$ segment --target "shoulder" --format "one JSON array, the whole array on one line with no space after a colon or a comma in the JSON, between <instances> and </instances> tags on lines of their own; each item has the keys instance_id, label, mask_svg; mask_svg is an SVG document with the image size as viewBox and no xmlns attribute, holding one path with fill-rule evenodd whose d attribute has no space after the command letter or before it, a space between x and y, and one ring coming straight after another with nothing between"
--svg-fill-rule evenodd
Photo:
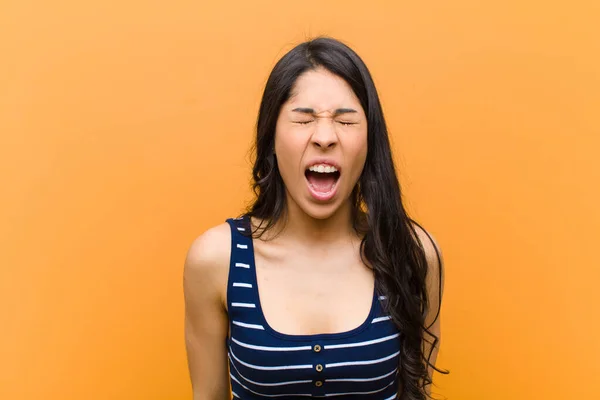
<instances>
[{"instance_id":1,"label":"shoulder","mask_svg":"<svg viewBox=\"0 0 600 400\"><path fill-rule=\"evenodd\" d=\"M439 320L439 316L444 288L444 280L445 278L443 258L440 247L434 237L421 226L413 221L413 227L420 245L424 252L427 263L427 269L426 282L429 304L429 310L426 322L430 325Z\"/></svg>"},{"instance_id":2,"label":"shoulder","mask_svg":"<svg viewBox=\"0 0 600 400\"><path fill-rule=\"evenodd\" d=\"M195 270L200 269L209 269L213 268L224 261L228 263L231 243L231 231L228 223L223 223L207 230L194 240L190 246L186 258L186 266Z\"/></svg>"},{"instance_id":3,"label":"shoulder","mask_svg":"<svg viewBox=\"0 0 600 400\"><path fill-rule=\"evenodd\" d=\"M228 223L223 223L207 230L194 240L190 246L186 256L184 267L184 287L187 296L200 292L206 295L218 295L223 301L226 290L228 276L231 246L231 231ZM203 289L197 291L194 289Z\"/></svg>"},{"instance_id":4,"label":"shoulder","mask_svg":"<svg viewBox=\"0 0 600 400\"><path fill-rule=\"evenodd\" d=\"M442 252L440 247L434 236L417 223L413 221L412 224L418 239L419 243L425 254L428 266L428 270L436 271L441 273L443 268L443 261Z\"/></svg>"}]
</instances>

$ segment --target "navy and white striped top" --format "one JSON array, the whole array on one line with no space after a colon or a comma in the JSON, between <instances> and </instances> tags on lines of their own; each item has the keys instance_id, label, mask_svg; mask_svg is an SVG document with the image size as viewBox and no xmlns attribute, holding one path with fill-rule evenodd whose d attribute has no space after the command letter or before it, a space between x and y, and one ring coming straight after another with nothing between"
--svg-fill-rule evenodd
<instances>
[{"instance_id":1,"label":"navy and white striped top","mask_svg":"<svg viewBox=\"0 0 600 400\"><path fill-rule=\"evenodd\" d=\"M358 399L389 400L397 398L396 377L399 363L400 333L388 316L384 314L380 301L386 299L374 292L372 304L368 318L359 327L343 333L307 335L290 335L277 332L268 325L261 308L258 291L252 239L248 236L250 228L248 217L227 220L232 230L232 248L227 293L230 328L230 335L227 339L230 374L233 398L243 400L272 398L291 399L310 397L333 397L337 399Z\"/></svg>"}]
</instances>

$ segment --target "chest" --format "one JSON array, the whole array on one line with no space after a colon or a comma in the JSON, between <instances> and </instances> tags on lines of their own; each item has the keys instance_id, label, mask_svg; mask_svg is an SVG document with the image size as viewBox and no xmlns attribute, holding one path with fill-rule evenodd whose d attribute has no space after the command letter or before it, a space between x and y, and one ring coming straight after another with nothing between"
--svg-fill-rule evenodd
<instances>
[{"instance_id":1,"label":"chest","mask_svg":"<svg viewBox=\"0 0 600 400\"><path fill-rule=\"evenodd\" d=\"M304 335L345 332L355 328L363 323L371 310L374 286L373 272L360 260L358 244L341 245L321 250L281 246L271 243L256 242L254 248L257 284L260 302L265 319L274 330L282 333L294 335Z\"/></svg>"},{"instance_id":2,"label":"chest","mask_svg":"<svg viewBox=\"0 0 600 400\"><path fill-rule=\"evenodd\" d=\"M373 274L362 263L352 247L328 248L326 253L311 249L293 252L282 252L277 248L264 247L234 232L234 236L227 291L228 317L230 321L230 329L227 341L232 394L236 399L267 398L297 398L334 396L338 399L391 400L397 398L396 381L400 355L400 333L382 308L373 291Z\"/></svg>"}]
</instances>

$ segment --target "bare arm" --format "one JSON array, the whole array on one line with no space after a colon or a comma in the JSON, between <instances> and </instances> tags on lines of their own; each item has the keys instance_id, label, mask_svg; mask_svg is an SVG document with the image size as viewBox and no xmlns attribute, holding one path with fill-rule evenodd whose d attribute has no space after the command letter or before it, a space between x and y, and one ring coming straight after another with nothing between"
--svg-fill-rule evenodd
<instances>
[{"instance_id":1,"label":"bare arm","mask_svg":"<svg viewBox=\"0 0 600 400\"><path fill-rule=\"evenodd\" d=\"M425 325L431 334L437 338L437 342L434 344L434 337L424 333L423 348L425 358L431 354L429 361L431 365L428 368L429 377L433 377L434 367L440 346L441 336L441 315L440 311L444 284L443 261L442 255L438 245L433 238L425 232L422 228L415 226L416 231L425 251L428 267L428 272L426 281L429 301L429 310L425 321ZM431 385L427 385L426 392L431 395Z\"/></svg>"},{"instance_id":2,"label":"bare arm","mask_svg":"<svg viewBox=\"0 0 600 400\"><path fill-rule=\"evenodd\" d=\"M189 369L193 392L193 400L224 400L229 398L228 361L227 363L226 340L228 332L228 319L223 299L226 292L230 246L230 236L228 224L224 224L209 230L197 239L190 248L184 266L185 331L186 345Z\"/></svg>"}]
</instances>

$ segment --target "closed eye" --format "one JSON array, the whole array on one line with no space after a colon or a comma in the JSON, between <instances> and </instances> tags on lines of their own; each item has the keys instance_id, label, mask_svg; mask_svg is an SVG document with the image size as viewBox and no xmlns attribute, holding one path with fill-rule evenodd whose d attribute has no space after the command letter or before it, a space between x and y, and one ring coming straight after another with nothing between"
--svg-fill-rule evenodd
<instances>
[{"instance_id":1,"label":"closed eye","mask_svg":"<svg viewBox=\"0 0 600 400\"><path fill-rule=\"evenodd\" d=\"M294 123L302 125L306 125L314 121L312 120L309 120L305 121L293 121Z\"/></svg>"},{"instance_id":2,"label":"closed eye","mask_svg":"<svg viewBox=\"0 0 600 400\"><path fill-rule=\"evenodd\" d=\"M356 122L342 121L336 121L339 123L345 126L349 126L358 124Z\"/></svg>"}]
</instances>

